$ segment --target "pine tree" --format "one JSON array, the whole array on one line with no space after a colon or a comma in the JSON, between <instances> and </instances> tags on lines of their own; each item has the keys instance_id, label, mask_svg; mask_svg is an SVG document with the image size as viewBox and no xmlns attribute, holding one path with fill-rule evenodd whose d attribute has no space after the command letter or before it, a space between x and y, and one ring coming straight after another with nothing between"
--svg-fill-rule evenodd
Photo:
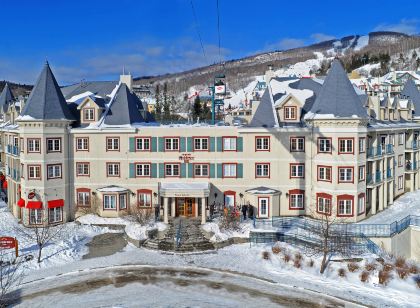
<instances>
[{"instance_id":1,"label":"pine tree","mask_svg":"<svg viewBox=\"0 0 420 308\"><path fill-rule=\"evenodd\" d=\"M208 106L207 102L204 102L202 110L202 118L205 119L210 119L210 116L211 112L209 107Z\"/></svg>"},{"instance_id":2,"label":"pine tree","mask_svg":"<svg viewBox=\"0 0 420 308\"><path fill-rule=\"evenodd\" d=\"M202 112L201 103L199 95L198 94L194 100L193 109L193 115L194 119L196 119L201 116Z\"/></svg>"},{"instance_id":3,"label":"pine tree","mask_svg":"<svg viewBox=\"0 0 420 308\"><path fill-rule=\"evenodd\" d=\"M168 97L168 85L165 81L163 89L163 117L165 120L169 120L170 118L170 105Z\"/></svg>"},{"instance_id":4,"label":"pine tree","mask_svg":"<svg viewBox=\"0 0 420 308\"><path fill-rule=\"evenodd\" d=\"M160 121L162 109L160 101L160 89L159 84L156 85L155 94L155 98L156 102L155 107L155 118Z\"/></svg>"}]
</instances>

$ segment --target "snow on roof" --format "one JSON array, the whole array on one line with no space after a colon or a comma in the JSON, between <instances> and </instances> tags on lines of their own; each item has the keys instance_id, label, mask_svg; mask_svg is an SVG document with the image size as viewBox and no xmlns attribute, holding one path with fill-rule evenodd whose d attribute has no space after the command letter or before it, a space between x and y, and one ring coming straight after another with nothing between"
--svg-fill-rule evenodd
<instances>
[{"instance_id":1,"label":"snow on roof","mask_svg":"<svg viewBox=\"0 0 420 308\"><path fill-rule=\"evenodd\" d=\"M296 82L299 79L293 79L282 81L278 79L273 79L270 81L270 85L272 90L273 96L279 93L285 93L286 95L281 96L278 100L274 102L275 106L277 106L281 104L288 96L287 94L291 94L299 100L302 105L305 103L306 99L314 95L314 92L310 90L306 89L295 89L288 86L292 83Z\"/></svg>"},{"instance_id":2,"label":"snow on roof","mask_svg":"<svg viewBox=\"0 0 420 308\"><path fill-rule=\"evenodd\" d=\"M101 187L103 188L98 188L97 191L102 192L125 192L129 190L129 189L114 185L109 185L111 186Z\"/></svg>"},{"instance_id":3,"label":"snow on roof","mask_svg":"<svg viewBox=\"0 0 420 308\"><path fill-rule=\"evenodd\" d=\"M70 99L67 99L67 102L79 104L87 97L89 96L93 96L95 94L91 93L93 92L87 91L80 94L72 96Z\"/></svg>"},{"instance_id":4,"label":"snow on roof","mask_svg":"<svg viewBox=\"0 0 420 308\"><path fill-rule=\"evenodd\" d=\"M263 186L260 186L258 187L246 190L247 193L256 194L276 194L281 192L278 190Z\"/></svg>"}]
</instances>

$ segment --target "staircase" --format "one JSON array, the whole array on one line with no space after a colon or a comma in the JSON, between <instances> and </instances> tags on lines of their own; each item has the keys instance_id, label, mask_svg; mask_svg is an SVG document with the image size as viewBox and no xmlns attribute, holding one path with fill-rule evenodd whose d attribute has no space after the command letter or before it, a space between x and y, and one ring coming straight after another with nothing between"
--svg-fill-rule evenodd
<instances>
[{"instance_id":1,"label":"staircase","mask_svg":"<svg viewBox=\"0 0 420 308\"><path fill-rule=\"evenodd\" d=\"M148 239L145 243L143 247L151 249L167 251L184 252L189 252L211 250L215 249L214 245L206 238L204 236L200 228L201 223L201 219L178 217L169 221L169 227L163 239Z\"/></svg>"}]
</instances>

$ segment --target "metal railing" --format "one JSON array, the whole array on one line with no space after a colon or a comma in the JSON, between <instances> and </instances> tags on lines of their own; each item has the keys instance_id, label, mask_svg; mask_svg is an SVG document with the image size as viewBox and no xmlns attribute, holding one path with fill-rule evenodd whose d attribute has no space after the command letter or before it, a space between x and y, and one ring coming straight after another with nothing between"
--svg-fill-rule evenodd
<instances>
[{"instance_id":1,"label":"metal railing","mask_svg":"<svg viewBox=\"0 0 420 308\"><path fill-rule=\"evenodd\" d=\"M394 149L392 144L387 144L386 147L386 154L394 154Z\"/></svg>"},{"instance_id":2,"label":"metal railing","mask_svg":"<svg viewBox=\"0 0 420 308\"><path fill-rule=\"evenodd\" d=\"M406 142L406 149L409 150L417 150L419 146L417 141L416 140L412 141L413 142L407 144Z\"/></svg>"},{"instance_id":3,"label":"metal railing","mask_svg":"<svg viewBox=\"0 0 420 308\"><path fill-rule=\"evenodd\" d=\"M416 161L412 163L410 162L408 162L405 167L406 171L416 171L417 169L417 163Z\"/></svg>"},{"instance_id":4,"label":"metal railing","mask_svg":"<svg viewBox=\"0 0 420 308\"><path fill-rule=\"evenodd\" d=\"M386 175L387 179L389 179L393 177L392 170L393 169L388 168L386 171Z\"/></svg>"},{"instance_id":5,"label":"metal railing","mask_svg":"<svg viewBox=\"0 0 420 308\"><path fill-rule=\"evenodd\" d=\"M383 150L381 145L380 145L375 148L376 147L371 147L367 149L367 154L368 158L379 157L381 157L383 153Z\"/></svg>"}]
</instances>

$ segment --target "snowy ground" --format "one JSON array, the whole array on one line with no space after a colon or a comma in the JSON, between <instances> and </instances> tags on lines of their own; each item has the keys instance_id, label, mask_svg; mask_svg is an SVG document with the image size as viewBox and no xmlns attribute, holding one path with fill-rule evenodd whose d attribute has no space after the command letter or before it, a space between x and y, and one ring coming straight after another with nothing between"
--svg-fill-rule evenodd
<instances>
[{"instance_id":1,"label":"snowy ground","mask_svg":"<svg viewBox=\"0 0 420 308\"><path fill-rule=\"evenodd\" d=\"M250 230L253 229L252 220L248 220L240 224L238 230L221 230L219 226L219 222L216 218L213 222L209 222L203 225L203 229L208 232L215 234L210 238L210 241L215 242L220 242L228 240L230 238L248 238Z\"/></svg>"}]
</instances>

